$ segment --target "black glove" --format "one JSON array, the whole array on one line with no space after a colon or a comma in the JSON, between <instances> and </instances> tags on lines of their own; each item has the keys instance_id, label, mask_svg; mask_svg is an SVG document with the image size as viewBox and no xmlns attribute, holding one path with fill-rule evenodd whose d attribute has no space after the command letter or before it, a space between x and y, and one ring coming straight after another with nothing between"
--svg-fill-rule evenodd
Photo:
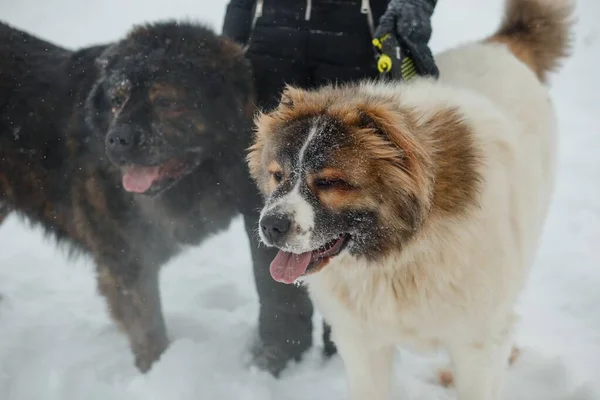
<instances>
[{"instance_id":1,"label":"black glove","mask_svg":"<svg viewBox=\"0 0 600 400\"><path fill-rule=\"evenodd\" d=\"M381 44L392 36L396 39L401 50L401 60L404 78L410 78L413 67L419 75L438 77L439 72L428 44L431 36L431 19L437 0L390 0L387 9L380 19L379 24L375 32L374 44L381 52Z\"/></svg>"}]
</instances>

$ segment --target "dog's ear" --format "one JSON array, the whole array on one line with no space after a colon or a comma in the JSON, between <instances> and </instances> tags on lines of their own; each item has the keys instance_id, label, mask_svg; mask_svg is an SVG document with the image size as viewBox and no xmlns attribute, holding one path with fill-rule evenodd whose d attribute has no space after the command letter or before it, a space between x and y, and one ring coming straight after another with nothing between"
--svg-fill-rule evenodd
<instances>
[{"instance_id":1,"label":"dog's ear","mask_svg":"<svg viewBox=\"0 0 600 400\"><path fill-rule=\"evenodd\" d=\"M110 62L116 53L118 47L114 44L106 47L102 53L96 58L95 63L96 68L103 74Z\"/></svg>"},{"instance_id":2,"label":"dog's ear","mask_svg":"<svg viewBox=\"0 0 600 400\"><path fill-rule=\"evenodd\" d=\"M236 72L233 77L232 82L241 95L239 107L242 111L243 117L248 121L252 121L256 111L256 92L253 68L251 62L242 53L240 56L235 58L235 62L232 70Z\"/></svg>"},{"instance_id":3,"label":"dog's ear","mask_svg":"<svg viewBox=\"0 0 600 400\"><path fill-rule=\"evenodd\" d=\"M433 170L430 157L421 143L415 126L408 111L400 110L386 103L369 102L359 107L359 123L362 129L362 139L368 147L368 154L372 161L379 164L384 172L380 177L394 194L394 214L409 234L415 231L422 221L423 213L429 206L431 195L431 171Z\"/></svg>"},{"instance_id":4,"label":"dog's ear","mask_svg":"<svg viewBox=\"0 0 600 400\"><path fill-rule=\"evenodd\" d=\"M376 132L380 137L393 144L398 150L400 155L404 157L407 153L418 152L422 150L415 137L415 129L407 118L399 112L382 105L366 106L361 106L359 111L361 127L370 129Z\"/></svg>"},{"instance_id":5,"label":"dog's ear","mask_svg":"<svg viewBox=\"0 0 600 400\"><path fill-rule=\"evenodd\" d=\"M283 108L293 109L296 102L299 98L301 91L298 89L290 85L285 85L282 91L280 101L280 106L285 107Z\"/></svg>"},{"instance_id":6,"label":"dog's ear","mask_svg":"<svg viewBox=\"0 0 600 400\"><path fill-rule=\"evenodd\" d=\"M377 125L373 116L363 109L359 109L358 114L358 123L360 128L373 130L374 131L381 135L383 135L381 128Z\"/></svg>"},{"instance_id":7,"label":"dog's ear","mask_svg":"<svg viewBox=\"0 0 600 400\"><path fill-rule=\"evenodd\" d=\"M418 134L416 124L410 117L410 111L403 112L389 107L385 104L376 104L374 105L364 105L360 107L360 120L364 128L371 130L381 139L377 145L379 149L378 154L384 159L392 163L402 171L410 171L414 178L421 178L425 176L425 170L429 169L431 159L416 136ZM419 182L420 186L424 182Z\"/></svg>"},{"instance_id":8,"label":"dog's ear","mask_svg":"<svg viewBox=\"0 0 600 400\"><path fill-rule=\"evenodd\" d=\"M89 128L98 134L103 136L108 131L108 116L110 112L110 107L107 96L105 91L104 82L106 78L106 71L111 61L116 54L117 48L116 43L108 46L98 55L94 61L96 68L95 74L97 78L86 98L84 106L85 121Z\"/></svg>"},{"instance_id":9,"label":"dog's ear","mask_svg":"<svg viewBox=\"0 0 600 400\"><path fill-rule=\"evenodd\" d=\"M98 134L103 136L107 132L109 123L108 120L108 116L110 112L110 108L104 88L103 81L104 77L100 77L92 87L86 99L84 106L85 121L89 128Z\"/></svg>"}]
</instances>

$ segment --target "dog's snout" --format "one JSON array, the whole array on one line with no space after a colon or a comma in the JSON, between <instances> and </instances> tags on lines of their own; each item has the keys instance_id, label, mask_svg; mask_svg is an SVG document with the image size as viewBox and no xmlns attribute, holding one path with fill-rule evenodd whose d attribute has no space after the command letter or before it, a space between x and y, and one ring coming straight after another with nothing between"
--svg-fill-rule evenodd
<instances>
[{"instance_id":1,"label":"dog's snout","mask_svg":"<svg viewBox=\"0 0 600 400\"><path fill-rule=\"evenodd\" d=\"M291 222L290 218L284 215L277 214L273 215L269 215L262 218L260 223L260 227L265 237L273 244L277 243L282 240L289 231L291 226Z\"/></svg>"},{"instance_id":2,"label":"dog's snout","mask_svg":"<svg viewBox=\"0 0 600 400\"><path fill-rule=\"evenodd\" d=\"M130 127L125 125L120 127L113 128L106 136L106 148L110 156L117 158L125 157L131 151L134 146L135 138L133 131Z\"/></svg>"}]
</instances>

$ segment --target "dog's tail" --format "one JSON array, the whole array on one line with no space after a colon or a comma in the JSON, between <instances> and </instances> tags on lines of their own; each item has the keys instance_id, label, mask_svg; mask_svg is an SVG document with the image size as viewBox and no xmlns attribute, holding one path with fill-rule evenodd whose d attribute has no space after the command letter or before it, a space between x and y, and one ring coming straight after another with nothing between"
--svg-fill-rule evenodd
<instances>
[{"instance_id":1,"label":"dog's tail","mask_svg":"<svg viewBox=\"0 0 600 400\"><path fill-rule=\"evenodd\" d=\"M545 82L548 73L557 69L563 59L569 56L570 52L574 6L574 0L505 0L506 4L504 17L498 31L488 39L489 42L504 43L515 56L532 69L541 81Z\"/></svg>"}]
</instances>

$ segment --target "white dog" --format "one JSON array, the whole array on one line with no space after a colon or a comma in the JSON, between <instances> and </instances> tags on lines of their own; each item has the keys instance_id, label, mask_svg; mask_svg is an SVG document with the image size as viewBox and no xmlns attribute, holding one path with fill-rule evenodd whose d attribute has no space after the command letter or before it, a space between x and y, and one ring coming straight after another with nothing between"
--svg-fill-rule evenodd
<instances>
[{"instance_id":1,"label":"white dog","mask_svg":"<svg viewBox=\"0 0 600 400\"><path fill-rule=\"evenodd\" d=\"M442 346L450 352L459 400L498 400L513 341L514 306L533 263L552 192L555 175L556 117L545 86L546 76L568 52L572 3L558 0L508 0L505 18L498 32L484 40L462 46L437 55L440 81L422 78L406 83L365 82L338 87L332 85L311 91L287 87L277 110L258 115L256 139L248 157L250 172L267 199L259 222L262 241L281 250L271 265L272 278L288 284L300 279L307 283L312 298L332 326L334 338L346 368L352 398L358 400L384 400L390 396L393 353L397 344L423 347Z\"/></svg>"}]
</instances>

